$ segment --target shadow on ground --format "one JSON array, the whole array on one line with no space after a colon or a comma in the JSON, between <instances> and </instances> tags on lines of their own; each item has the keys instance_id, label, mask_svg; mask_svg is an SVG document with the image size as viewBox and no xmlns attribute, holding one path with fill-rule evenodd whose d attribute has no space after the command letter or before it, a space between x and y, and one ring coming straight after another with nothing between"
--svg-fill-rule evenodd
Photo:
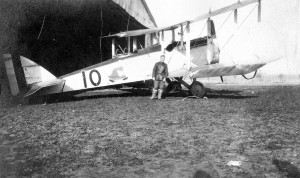
<instances>
[{"instance_id":1,"label":"shadow on ground","mask_svg":"<svg viewBox=\"0 0 300 178\"><path fill-rule=\"evenodd\" d=\"M39 96L35 97L31 97L29 104L38 104L51 103L68 102L85 100L92 99L108 98L121 97L144 97L151 96L151 90L147 89L123 89L119 90L99 90L86 92L72 95L68 94L52 95L44 97ZM252 93L248 93L241 90L219 90L208 88L206 88L206 93L205 98L216 99L222 98L227 99L239 99L254 98L259 97ZM187 90L181 90L183 91L172 92L164 94L164 98L172 97L184 98L190 96L189 91Z\"/></svg>"}]
</instances>

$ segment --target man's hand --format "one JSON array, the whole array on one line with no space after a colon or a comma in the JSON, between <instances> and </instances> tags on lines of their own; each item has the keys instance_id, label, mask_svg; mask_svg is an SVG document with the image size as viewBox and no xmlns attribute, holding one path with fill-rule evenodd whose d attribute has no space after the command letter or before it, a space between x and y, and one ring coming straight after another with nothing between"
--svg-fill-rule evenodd
<instances>
[{"instance_id":1,"label":"man's hand","mask_svg":"<svg viewBox=\"0 0 300 178\"><path fill-rule=\"evenodd\" d=\"M155 80L155 77L152 77L153 80Z\"/></svg>"}]
</instances>

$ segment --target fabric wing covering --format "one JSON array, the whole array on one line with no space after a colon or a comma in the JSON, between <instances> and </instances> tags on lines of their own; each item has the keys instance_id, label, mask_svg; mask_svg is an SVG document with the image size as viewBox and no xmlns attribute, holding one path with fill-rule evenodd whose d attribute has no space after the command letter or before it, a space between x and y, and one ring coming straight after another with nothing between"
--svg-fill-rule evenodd
<instances>
[{"instance_id":1,"label":"fabric wing covering","mask_svg":"<svg viewBox=\"0 0 300 178\"><path fill-rule=\"evenodd\" d=\"M232 65L216 64L201 66L193 68L190 71L184 68L170 72L169 75L171 77L179 77L184 76L184 77L188 76L192 78L199 78L212 77L223 76L238 75L242 75L250 73L257 70L258 69L266 64L267 63L260 63L256 64L238 64Z\"/></svg>"}]
</instances>

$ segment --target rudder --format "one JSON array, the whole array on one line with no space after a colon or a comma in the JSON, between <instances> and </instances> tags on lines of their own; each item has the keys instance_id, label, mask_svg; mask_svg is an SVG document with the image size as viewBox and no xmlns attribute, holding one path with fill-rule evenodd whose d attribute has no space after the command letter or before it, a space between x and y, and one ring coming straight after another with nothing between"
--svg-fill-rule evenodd
<instances>
[{"instance_id":1,"label":"rudder","mask_svg":"<svg viewBox=\"0 0 300 178\"><path fill-rule=\"evenodd\" d=\"M27 58L26 57L20 56L20 58L24 73L27 86L28 85L51 80L53 80L57 78L47 70L41 66Z\"/></svg>"}]
</instances>

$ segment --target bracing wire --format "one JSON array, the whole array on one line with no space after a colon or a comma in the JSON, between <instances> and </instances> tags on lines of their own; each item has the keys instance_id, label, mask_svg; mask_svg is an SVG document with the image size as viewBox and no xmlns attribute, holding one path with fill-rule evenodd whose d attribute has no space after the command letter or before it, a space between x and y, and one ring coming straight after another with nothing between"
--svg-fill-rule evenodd
<instances>
[{"instance_id":1,"label":"bracing wire","mask_svg":"<svg viewBox=\"0 0 300 178\"><path fill-rule=\"evenodd\" d=\"M233 12L232 10L230 13L221 25L218 29L219 32L225 24L226 23ZM216 35L216 34L212 37L213 39Z\"/></svg>"},{"instance_id":2,"label":"bracing wire","mask_svg":"<svg viewBox=\"0 0 300 178\"><path fill-rule=\"evenodd\" d=\"M201 36L201 35L203 32L207 24L208 23L205 23L198 37L199 39ZM196 42L193 46L193 49L196 45Z\"/></svg>"},{"instance_id":3,"label":"bracing wire","mask_svg":"<svg viewBox=\"0 0 300 178\"><path fill-rule=\"evenodd\" d=\"M217 31L220 31L224 25L228 20L231 15L232 15L233 11L231 11L229 15L228 15L224 21L218 29ZM203 32L205 27L206 27L207 23L205 23L199 35L199 38L201 36L202 32ZM197 58L197 61L200 57L200 54ZM193 47L196 45L195 43ZM217 34L213 35L216 36L216 35Z\"/></svg>"},{"instance_id":4,"label":"bracing wire","mask_svg":"<svg viewBox=\"0 0 300 178\"><path fill-rule=\"evenodd\" d=\"M44 24L46 16L44 16L43 21L39 34L37 38L37 40L39 40L41 33L43 29Z\"/></svg>"},{"instance_id":5,"label":"bracing wire","mask_svg":"<svg viewBox=\"0 0 300 178\"><path fill-rule=\"evenodd\" d=\"M103 34L103 18L102 9L102 5L101 8L101 30L100 34L101 32L100 37L100 60L102 63L102 38L101 38Z\"/></svg>"},{"instance_id":6,"label":"bracing wire","mask_svg":"<svg viewBox=\"0 0 300 178\"><path fill-rule=\"evenodd\" d=\"M147 50L145 49L147 48L143 48L143 47L137 38L137 43L139 43L140 47L144 50L145 50L148 55L149 59L150 57L150 56Z\"/></svg>"},{"instance_id":7,"label":"bracing wire","mask_svg":"<svg viewBox=\"0 0 300 178\"><path fill-rule=\"evenodd\" d=\"M171 54L171 56L167 64L169 64L174 54L174 49ZM187 27L185 25L184 31L183 29L183 33L185 33ZM177 47L180 41L177 41L176 45Z\"/></svg>"},{"instance_id":8,"label":"bracing wire","mask_svg":"<svg viewBox=\"0 0 300 178\"><path fill-rule=\"evenodd\" d=\"M249 17L256 8L258 5L257 3L256 5L250 12L247 16L238 27L236 31L234 31L236 32L232 34L226 42L221 49L224 49L231 40L235 35L240 28L241 28L244 23Z\"/></svg>"},{"instance_id":9,"label":"bracing wire","mask_svg":"<svg viewBox=\"0 0 300 178\"><path fill-rule=\"evenodd\" d=\"M203 32L205 27L206 27L207 23L205 23L199 35L199 38L201 36L202 32ZM200 55L195 59L198 60L199 59L201 55ZM196 43L195 43L193 47L195 47Z\"/></svg>"},{"instance_id":10,"label":"bracing wire","mask_svg":"<svg viewBox=\"0 0 300 178\"><path fill-rule=\"evenodd\" d=\"M221 30L221 29L228 20L231 15L233 12L232 10L225 20L221 25L218 30L218 31Z\"/></svg>"}]
</instances>

